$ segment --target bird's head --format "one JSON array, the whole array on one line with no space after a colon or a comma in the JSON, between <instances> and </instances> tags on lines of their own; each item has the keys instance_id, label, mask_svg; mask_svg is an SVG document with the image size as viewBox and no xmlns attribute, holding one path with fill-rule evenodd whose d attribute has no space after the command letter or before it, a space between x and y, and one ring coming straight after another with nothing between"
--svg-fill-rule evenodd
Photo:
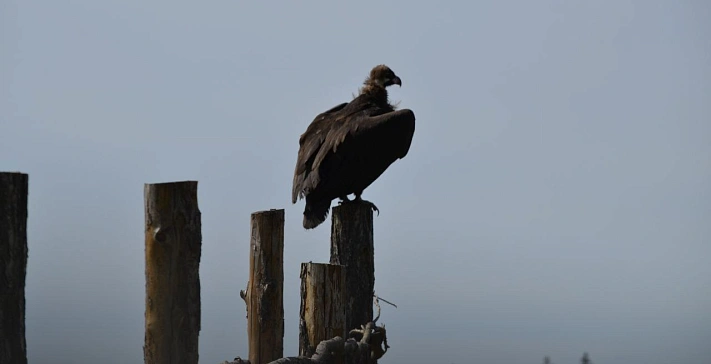
<instances>
[{"instance_id":1,"label":"bird's head","mask_svg":"<svg viewBox=\"0 0 711 364\"><path fill-rule=\"evenodd\" d=\"M376 85L382 87L386 87L397 84L398 86L402 86L401 80L387 65L380 65L376 66L372 69L368 78L365 83L367 85Z\"/></svg>"}]
</instances>

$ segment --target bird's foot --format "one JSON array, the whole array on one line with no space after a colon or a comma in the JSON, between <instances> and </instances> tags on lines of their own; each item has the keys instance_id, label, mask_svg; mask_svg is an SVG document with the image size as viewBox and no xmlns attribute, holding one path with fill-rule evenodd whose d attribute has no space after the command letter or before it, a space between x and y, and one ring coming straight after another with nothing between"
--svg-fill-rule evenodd
<instances>
[{"instance_id":1,"label":"bird's foot","mask_svg":"<svg viewBox=\"0 0 711 364\"><path fill-rule=\"evenodd\" d=\"M378 217L379 215L379 210L375 204L369 201L365 200L362 199L361 196L356 196L356 198L352 201L355 202L362 203L368 205L373 211L377 213Z\"/></svg>"},{"instance_id":2,"label":"bird's foot","mask_svg":"<svg viewBox=\"0 0 711 364\"><path fill-rule=\"evenodd\" d=\"M341 204L352 202L352 200L348 199L347 195L345 196L340 197L339 196L340 200L338 203L339 205L343 205Z\"/></svg>"}]
</instances>

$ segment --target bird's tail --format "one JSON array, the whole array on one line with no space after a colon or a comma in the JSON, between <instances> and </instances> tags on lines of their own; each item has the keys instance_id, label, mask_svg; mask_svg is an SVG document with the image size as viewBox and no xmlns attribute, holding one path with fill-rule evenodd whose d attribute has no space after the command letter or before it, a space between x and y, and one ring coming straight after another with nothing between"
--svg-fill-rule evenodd
<instances>
[{"instance_id":1,"label":"bird's tail","mask_svg":"<svg viewBox=\"0 0 711 364\"><path fill-rule=\"evenodd\" d=\"M330 208L331 202L330 200L314 201L309 200L307 196L304 213L303 223L304 229L312 229L324 222L328 214Z\"/></svg>"}]
</instances>

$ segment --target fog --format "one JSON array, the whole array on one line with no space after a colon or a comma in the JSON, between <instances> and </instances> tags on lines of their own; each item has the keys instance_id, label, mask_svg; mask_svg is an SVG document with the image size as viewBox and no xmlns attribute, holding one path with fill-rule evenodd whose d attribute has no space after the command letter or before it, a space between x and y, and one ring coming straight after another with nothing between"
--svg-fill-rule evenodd
<instances>
[{"instance_id":1,"label":"fog","mask_svg":"<svg viewBox=\"0 0 711 364\"><path fill-rule=\"evenodd\" d=\"M291 184L299 137L316 114L352 98L373 65L385 63L401 77L404 85L389 92L392 100L416 112L417 128L408 156L394 163L362 196L381 208L375 222L376 292L399 307L383 306L382 317L391 347L380 363L536 363L548 354L556 364L576 363L585 351L598 364L705 362L711 355L711 194L711 55L708 41L710 4L702 1L596 1L359 2L350 4L312 2L24 1L11 0L0 3L0 170L29 173L28 263L26 320L28 357L31 363L142 363L145 300L143 184L197 179L202 225L200 362L214 364L248 354L244 303L238 296L248 281L249 213L272 208L286 209L284 265L285 356L298 353L299 263L329 261L330 218L312 232L301 228L303 202L291 205Z\"/></svg>"}]
</instances>

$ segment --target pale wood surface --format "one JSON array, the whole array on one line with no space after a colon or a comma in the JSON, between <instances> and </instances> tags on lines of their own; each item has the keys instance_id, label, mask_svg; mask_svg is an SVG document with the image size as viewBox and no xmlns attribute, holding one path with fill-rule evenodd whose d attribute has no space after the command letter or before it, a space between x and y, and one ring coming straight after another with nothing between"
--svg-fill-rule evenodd
<instances>
[{"instance_id":1,"label":"pale wood surface","mask_svg":"<svg viewBox=\"0 0 711 364\"><path fill-rule=\"evenodd\" d=\"M284 209L277 210L273 210L256 212L251 215L251 230L250 253L249 278L245 299L247 306L249 353L249 359L252 364L259 364L268 363L282 357L283 353L284 320L283 299L283 259L284 237Z\"/></svg>"}]
</instances>

